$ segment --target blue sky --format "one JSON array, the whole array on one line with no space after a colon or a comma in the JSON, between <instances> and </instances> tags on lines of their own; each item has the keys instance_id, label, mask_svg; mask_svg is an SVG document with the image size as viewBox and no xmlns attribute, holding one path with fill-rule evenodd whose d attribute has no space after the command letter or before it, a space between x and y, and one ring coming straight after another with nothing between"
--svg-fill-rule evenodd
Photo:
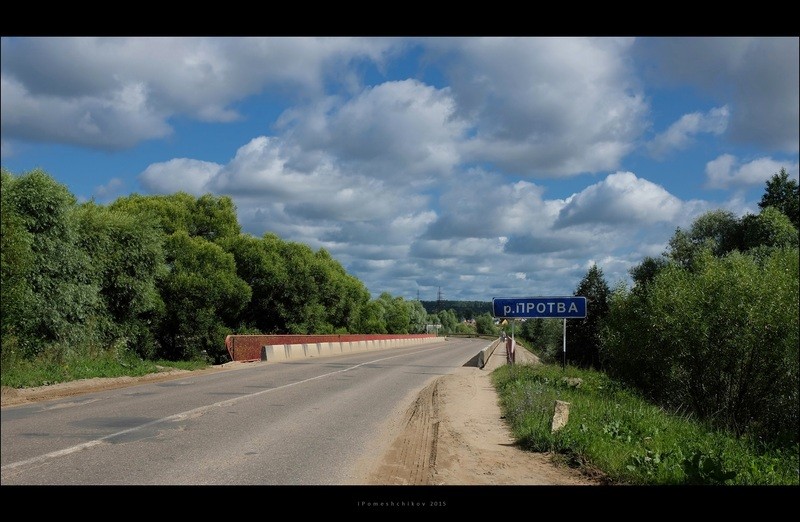
<instances>
[{"instance_id":1,"label":"blue sky","mask_svg":"<svg viewBox=\"0 0 800 522\"><path fill-rule=\"evenodd\" d=\"M622 37L249 38L233 37L189 38L22 38L1 39L2 165L16 175L40 166L80 199L107 203L126 194L211 193L233 197L244 232L259 236L270 231L285 239L325 249L376 296L384 291L410 299L435 300L440 287L444 299L489 301L494 297L571 295L591 265L597 263L610 286L629 279L628 270L647 256L660 256L677 227L686 227L703 212L723 208L736 214L755 213L767 179L783 168L798 179L800 45L797 37Z\"/></svg>"}]
</instances>

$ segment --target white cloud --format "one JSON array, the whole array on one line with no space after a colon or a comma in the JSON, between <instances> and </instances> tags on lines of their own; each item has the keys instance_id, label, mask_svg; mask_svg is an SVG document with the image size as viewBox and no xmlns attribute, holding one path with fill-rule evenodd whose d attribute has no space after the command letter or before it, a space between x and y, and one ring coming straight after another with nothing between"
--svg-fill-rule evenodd
<instances>
[{"instance_id":1,"label":"white cloud","mask_svg":"<svg viewBox=\"0 0 800 522\"><path fill-rule=\"evenodd\" d=\"M309 170L298 170L292 166L300 163L293 159L305 153L298 148L287 144L281 139L261 136L252 140L238 150L233 160L220 171L208 185L216 191L234 195L263 207L270 205L279 206L283 212L305 220L318 220L334 222L346 222L393 218L397 212L421 209L427 201L425 197L406 188L390 188L383 181L345 172L339 166L335 158L324 155L320 155L320 161Z\"/></svg>"},{"instance_id":2,"label":"white cloud","mask_svg":"<svg viewBox=\"0 0 800 522\"><path fill-rule=\"evenodd\" d=\"M94 196L100 200L105 201L121 194L126 183L120 178L112 178L106 184L97 186L94 189Z\"/></svg>"},{"instance_id":3,"label":"white cloud","mask_svg":"<svg viewBox=\"0 0 800 522\"><path fill-rule=\"evenodd\" d=\"M164 162L151 164L138 176L144 187L150 191L158 193L167 194L181 191L198 196L210 191L208 184L219 172L223 166L212 162L208 162L185 158L177 158Z\"/></svg>"},{"instance_id":4,"label":"white cloud","mask_svg":"<svg viewBox=\"0 0 800 522\"><path fill-rule=\"evenodd\" d=\"M724 133L727 127L729 116L729 111L727 106L712 109L705 114L697 112L684 115L676 122L671 125L665 132L658 135L648 144L648 148L653 156L657 158L662 158L674 150L683 149L690 145L693 136L699 133L709 133L717 135Z\"/></svg>"},{"instance_id":5,"label":"white cloud","mask_svg":"<svg viewBox=\"0 0 800 522\"><path fill-rule=\"evenodd\" d=\"M567 203L561 211L554 227L559 228L588 223L630 226L673 221L682 210L682 202L663 188L630 172L619 172L610 175L603 181L590 186L568 199Z\"/></svg>"},{"instance_id":6,"label":"white cloud","mask_svg":"<svg viewBox=\"0 0 800 522\"><path fill-rule=\"evenodd\" d=\"M326 78L337 79L341 68L361 60L379 63L400 43L392 39L326 38L82 38L34 37L2 39L2 126L5 139L65 143L109 149L129 147L142 140L163 137L171 133L169 118L178 114L210 122L229 122L241 117L231 105L270 86L299 97L321 94Z\"/></svg>"},{"instance_id":7,"label":"white cloud","mask_svg":"<svg viewBox=\"0 0 800 522\"><path fill-rule=\"evenodd\" d=\"M387 182L407 184L415 180L448 173L459 160L458 141L465 132L465 124L454 118L455 104L447 89L437 89L415 80L402 80L383 83L365 90L355 97L342 103L331 97L309 107L287 111L280 119L279 128L286 130L286 138L306 151L315 152L322 150L335 156L343 169L381 178Z\"/></svg>"},{"instance_id":8,"label":"white cloud","mask_svg":"<svg viewBox=\"0 0 800 522\"><path fill-rule=\"evenodd\" d=\"M166 137L172 131L164 120L164 115L148 104L145 85L139 84L129 84L106 92L98 96L84 96L74 99L45 96L34 96L19 82L4 75L0 80L0 122L5 140L47 141L110 149L117 149L131 146L141 140Z\"/></svg>"},{"instance_id":9,"label":"white cloud","mask_svg":"<svg viewBox=\"0 0 800 522\"><path fill-rule=\"evenodd\" d=\"M544 188L524 180L509 184L502 176L476 169L459 174L441 185L443 192L439 199L441 210L440 218L428 229L425 238L438 239L457 237L471 237L496 238L506 235L545 229L554 221L560 208L560 202L543 199Z\"/></svg>"},{"instance_id":10,"label":"white cloud","mask_svg":"<svg viewBox=\"0 0 800 522\"><path fill-rule=\"evenodd\" d=\"M740 164L737 158L730 154L724 154L707 163L705 170L707 179L706 184L707 188L723 189L747 187L760 185L764 186L767 180L784 168L797 179L798 162L780 162L771 158L759 158L744 164Z\"/></svg>"},{"instance_id":11,"label":"white cloud","mask_svg":"<svg viewBox=\"0 0 800 522\"><path fill-rule=\"evenodd\" d=\"M626 58L632 43L631 39L538 37L534 38L473 38L436 40L427 42L431 48L441 52L451 80L452 93L458 103L458 115L474 124L474 136L462 147L467 160L494 164L499 169L525 175L555 177L617 168L623 156L629 152L642 131L647 107Z\"/></svg>"},{"instance_id":12,"label":"white cloud","mask_svg":"<svg viewBox=\"0 0 800 522\"><path fill-rule=\"evenodd\" d=\"M800 48L797 37L680 37L638 39L635 47L636 55L648 73L669 86L693 85L702 89L713 97L730 105L731 117L727 133L734 142L757 145L789 153L797 153L800 140Z\"/></svg>"}]
</instances>

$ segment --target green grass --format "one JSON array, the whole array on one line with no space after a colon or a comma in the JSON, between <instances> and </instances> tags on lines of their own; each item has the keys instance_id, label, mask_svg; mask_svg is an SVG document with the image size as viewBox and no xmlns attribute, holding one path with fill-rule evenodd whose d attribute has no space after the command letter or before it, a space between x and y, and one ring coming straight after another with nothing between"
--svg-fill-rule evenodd
<instances>
[{"instance_id":1,"label":"green grass","mask_svg":"<svg viewBox=\"0 0 800 522\"><path fill-rule=\"evenodd\" d=\"M82 379L102 377L140 376L162 371L164 367L193 370L209 367L209 363L203 360L185 361L143 360L129 350L117 347L105 350L82 347L76 349L64 348L48 351L46 355L33 359L15 357L4 349L0 378L0 385L16 388L23 388L48 385Z\"/></svg>"},{"instance_id":2,"label":"green grass","mask_svg":"<svg viewBox=\"0 0 800 522\"><path fill-rule=\"evenodd\" d=\"M644 485L711 484L748 485L800 485L800 444L787 448L768 448L749 440L711 429L702 423L685 416L671 414L642 400L634 393L600 372L550 365L518 365L498 367L491 377L499 393L503 410L520 445L531 451L553 452L563 456L573 465L599 470L613 483ZM570 402L569 421L563 429L552 434L551 425L555 399ZM564 377L578 377L584 382L576 388L564 381Z\"/></svg>"}]
</instances>

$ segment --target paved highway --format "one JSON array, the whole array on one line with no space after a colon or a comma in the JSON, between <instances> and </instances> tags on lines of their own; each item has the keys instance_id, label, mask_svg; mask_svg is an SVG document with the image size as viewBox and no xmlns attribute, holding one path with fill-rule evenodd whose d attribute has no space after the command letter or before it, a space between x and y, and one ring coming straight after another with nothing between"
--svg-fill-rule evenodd
<instances>
[{"instance_id":1,"label":"paved highway","mask_svg":"<svg viewBox=\"0 0 800 522\"><path fill-rule=\"evenodd\" d=\"M2 431L2 484L59 485L257 485L330 485L363 483L364 460L378 455L392 440L385 440L385 426L401 414L415 396L431 380L467 363L491 341L476 339L445 339L437 343L347 355L276 363L254 363L243 368L112 390L30 405L7 407L0 412Z\"/></svg>"}]
</instances>

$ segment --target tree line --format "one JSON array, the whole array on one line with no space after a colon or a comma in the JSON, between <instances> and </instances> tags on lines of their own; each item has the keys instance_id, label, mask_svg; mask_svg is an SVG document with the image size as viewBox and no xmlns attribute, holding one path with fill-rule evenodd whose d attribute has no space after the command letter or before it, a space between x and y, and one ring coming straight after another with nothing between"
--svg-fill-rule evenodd
<instances>
[{"instance_id":1,"label":"tree line","mask_svg":"<svg viewBox=\"0 0 800 522\"><path fill-rule=\"evenodd\" d=\"M325 249L313 250L307 245L286 241L269 232L258 238L242 232L231 197L208 194L198 197L181 192L169 195L128 195L103 206L93 201L79 203L66 187L39 168L16 176L3 168L1 188L0 330L3 368L17 358L56 357L65 351L106 349L131 350L144 359L187 360L207 356L217 362L225 358L224 337L231 333L297 334L370 333L425 333L427 324L439 324L442 335L464 329L451 309L429 315L421 303L383 293L375 300L361 281L349 274Z\"/></svg>"},{"instance_id":2,"label":"tree line","mask_svg":"<svg viewBox=\"0 0 800 522\"><path fill-rule=\"evenodd\" d=\"M696 218L688 229L677 228L661 257L647 257L631 269L632 286L620 283L611 289L604 279L601 268L592 265L573 294L587 296L587 318L567 321L567 361L571 364L599 369L640 391L647 398L669 409L701 419L716 427L772 444L797 444L800 439L800 310L799 197L797 181L790 180L784 168L768 180L759 204L760 212L738 218L729 211L712 210ZM561 360L562 320L530 320L520 324L519 334L554 360Z\"/></svg>"},{"instance_id":3,"label":"tree line","mask_svg":"<svg viewBox=\"0 0 800 522\"><path fill-rule=\"evenodd\" d=\"M168 195L128 195L104 206L92 201L79 203L67 188L39 169L15 176L3 168L0 183L0 344L3 370L19 359L51 358L74 351L122 350L150 360L225 359L224 336L231 333L418 333L434 326L439 334L462 333L494 334L498 331L489 312L478 313L486 303L469 303L459 314L473 314L475 325L466 324L453 308L429 314L422 302L383 293L376 299L325 250L287 241L269 232L259 238L242 232L230 197L179 193ZM665 407L704 419L716 426L768 441L798 442L799 323L798 184L783 169L768 181L757 213L738 217L720 209L700 215L686 231L678 227L661 257L647 257L629 271L634 284L609 288L598 265L590 268L574 292L588 298L586 319L567 321L567 360L572 364L602 369ZM562 321L543 319L520 322L515 333L554 360L561 361Z\"/></svg>"}]
</instances>

